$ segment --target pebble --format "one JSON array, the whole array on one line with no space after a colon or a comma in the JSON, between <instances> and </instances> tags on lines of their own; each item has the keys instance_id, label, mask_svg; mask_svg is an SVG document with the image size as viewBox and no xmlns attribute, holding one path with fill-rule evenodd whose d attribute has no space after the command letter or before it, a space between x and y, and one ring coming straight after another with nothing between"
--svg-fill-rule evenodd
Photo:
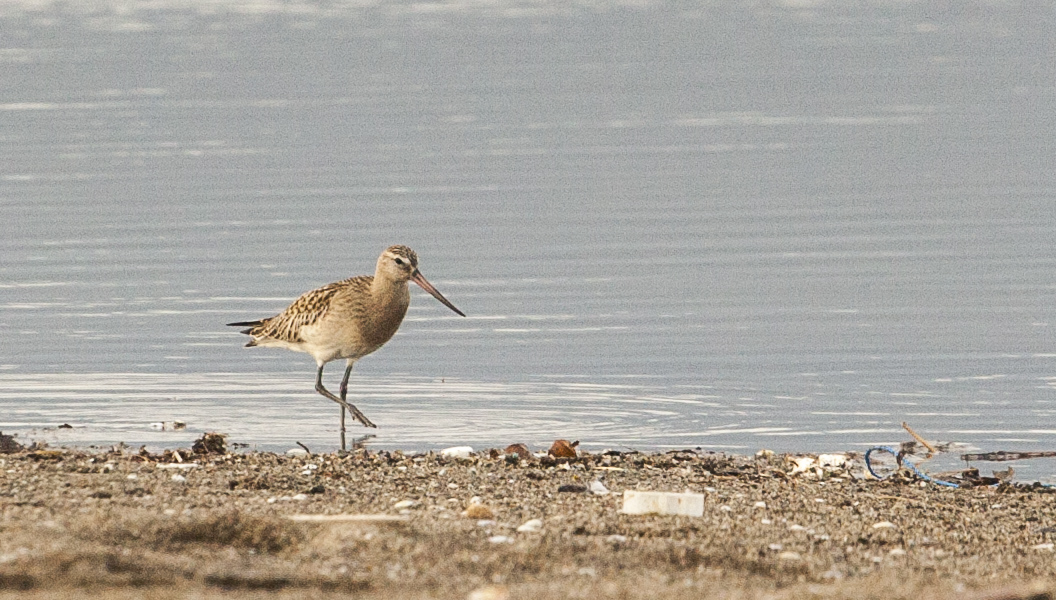
<instances>
[{"instance_id":1,"label":"pebble","mask_svg":"<svg viewBox=\"0 0 1056 600\"><path fill-rule=\"evenodd\" d=\"M895 524L889 521L882 521L884 522L879 522L872 525L872 529L896 529L897 527Z\"/></svg>"},{"instance_id":2,"label":"pebble","mask_svg":"<svg viewBox=\"0 0 1056 600\"><path fill-rule=\"evenodd\" d=\"M171 480L175 482L185 482L187 481L186 477L178 473L171 476Z\"/></svg>"},{"instance_id":3,"label":"pebble","mask_svg":"<svg viewBox=\"0 0 1056 600\"><path fill-rule=\"evenodd\" d=\"M596 479L590 483L589 489L593 494L600 495L608 495L610 492L603 483L598 479Z\"/></svg>"},{"instance_id":4,"label":"pebble","mask_svg":"<svg viewBox=\"0 0 1056 600\"><path fill-rule=\"evenodd\" d=\"M508 600L509 596L508 589L504 586L489 585L475 589L469 593L466 600Z\"/></svg>"},{"instance_id":5,"label":"pebble","mask_svg":"<svg viewBox=\"0 0 1056 600\"><path fill-rule=\"evenodd\" d=\"M441 456L451 458L466 459L470 458L473 452L473 448L469 446L458 446L446 448L440 451Z\"/></svg>"},{"instance_id":6,"label":"pebble","mask_svg":"<svg viewBox=\"0 0 1056 600\"><path fill-rule=\"evenodd\" d=\"M704 501L704 494L660 492L629 490L624 490L622 513L627 514L639 515L644 514L677 515L701 517L703 515ZM724 510L730 510L727 506Z\"/></svg>"},{"instance_id":7,"label":"pebble","mask_svg":"<svg viewBox=\"0 0 1056 600\"><path fill-rule=\"evenodd\" d=\"M524 533L527 532L537 532L543 529L543 523L541 519L532 519L527 521L518 527L515 531Z\"/></svg>"},{"instance_id":8,"label":"pebble","mask_svg":"<svg viewBox=\"0 0 1056 600\"><path fill-rule=\"evenodd\" d=\"M478 503L470 503L462 514L468 518L478 520L491 520L495 515L491 508L485 505Z\"/></svg>"},{"instance_id":9,"label":"pebble","mask_svg":"<svg viewBox=\"0 0 1056 600\"><path fill-rule=\"evenodd\" d=\"M398 510L401 509L405 509L417 506L420 504L418 501L412 500L403 500L396 502L393 506L393 508Z\"/></svg>"},{"instance_id":10,"label":"pebble","mask_svg":"<svg viewBox=\"0 0 1056 600\"><path fill-rule=\"evenodd\" d=\"M514 541L513 537L502 535L496 535L488 538L489 542L494 544L505 543L513 543Z\"/></svg>"},{"instance_id":11,"label":"pebble","mask_svg":"<svg viewBox=\"0 0 1056 600\"><path fill-rule=\"evenodd\" d=\"M778 554L778 560L791 560L798 561L802 559L801 555L799 553L792 551L785 551Z\"/></svg>"}]
</instances>

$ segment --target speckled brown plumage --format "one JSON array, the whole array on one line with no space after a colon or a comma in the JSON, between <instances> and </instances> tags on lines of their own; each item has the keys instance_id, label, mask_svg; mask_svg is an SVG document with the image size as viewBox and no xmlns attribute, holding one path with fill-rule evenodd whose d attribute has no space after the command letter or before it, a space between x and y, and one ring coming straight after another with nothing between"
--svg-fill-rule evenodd
<instances>
[{"instance_id":1,"label":"speckled brown plumage","mask_svg":"<svg viewBox=\"0 0 1056 600\"><path fill-rule=\"evenodd\" d=\"M367 427L375 427L360 411L346 401L348 377L355 361L379 349L396 333L406 313L410 300L407 282L413 281L459 315L466 316L438 292L419 272L417 254L407 246L398 245L387 248L379 258L374 276L360 276L329 284L305 293L278 315L260 320L232 323L228 325L248 327L241 332L253 337L246 347L261 346L281 347L310 354L318 364L316 391L342 406L341 421L342 450L345 446L344 423L345 409ZM336 359L346 359L347 365L338 398L322 385L322 373L326 363Z\"/></svg>"}]
</instances>

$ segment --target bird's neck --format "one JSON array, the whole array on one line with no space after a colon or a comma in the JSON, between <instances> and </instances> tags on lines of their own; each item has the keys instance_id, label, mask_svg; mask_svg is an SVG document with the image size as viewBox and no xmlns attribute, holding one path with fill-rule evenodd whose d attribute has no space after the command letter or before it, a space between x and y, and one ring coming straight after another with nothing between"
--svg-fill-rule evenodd
<instances>
[{"instance_id":1,"label":"bird's neck","mask_svg":"<svg viewBox=\"0 0 1056 600\"><path fill-rule=\"evenodd\" d=\"M407 282L398 282L382 277L375 276L371 288L371 295L375 306L382 310L393 309L404 312L409 303L409 292Z\"/></svg>"}]
</instances>

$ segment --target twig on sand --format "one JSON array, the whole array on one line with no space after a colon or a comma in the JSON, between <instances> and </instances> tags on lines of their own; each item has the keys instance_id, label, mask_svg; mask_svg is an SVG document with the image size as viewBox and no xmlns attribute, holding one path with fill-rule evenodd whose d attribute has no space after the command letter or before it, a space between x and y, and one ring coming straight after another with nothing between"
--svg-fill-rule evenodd
<instances>
[{"instance_id":1,"label":"twig on sand","mask_svg":"<svg viewBox=\"0 0 1056 600\"><path fill-rule=\"evenodd\" d=\"M310 456L312 455L308 447L299 441L295 443L307 452L306 453Z\"/></svg>"}]
</instances>

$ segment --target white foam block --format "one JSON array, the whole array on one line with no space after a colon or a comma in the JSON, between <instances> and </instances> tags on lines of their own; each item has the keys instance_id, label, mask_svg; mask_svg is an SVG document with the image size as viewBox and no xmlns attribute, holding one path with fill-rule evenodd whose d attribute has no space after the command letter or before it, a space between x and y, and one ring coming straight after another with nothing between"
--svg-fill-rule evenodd
<instances>
[{"instance_id":1,"label":"white foam block","mask_svg":"<svg viewBox=\"0 0 1056 600\"><path fill-rule=\"evenodd\" d=\"M679 493L625 490L622 512L626 514L655 514L666 515L703 516L704 495L695 493Z\"/></svg>"}]
</instances>

